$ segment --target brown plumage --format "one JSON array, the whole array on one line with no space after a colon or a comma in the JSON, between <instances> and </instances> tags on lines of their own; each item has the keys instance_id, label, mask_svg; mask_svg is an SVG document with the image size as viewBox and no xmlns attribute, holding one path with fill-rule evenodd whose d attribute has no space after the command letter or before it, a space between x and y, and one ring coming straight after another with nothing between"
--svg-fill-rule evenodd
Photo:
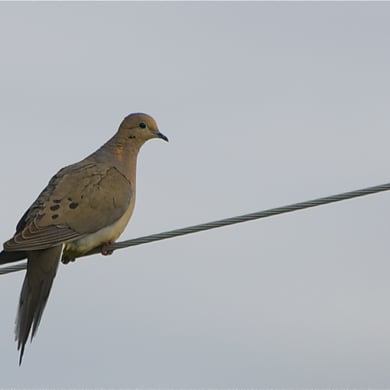
<instances>
[{"instance_id":1,"label":"brown plumage","mask_svg":"<svg viewBox=\"0 0 390 390\"><path fill-rule=\"evenodd\" d=\"M135 201L136 175L136 163L139 150L146 141L153 138L168 140L159 130L153 118L146 114L136 113L128 116L123 120L116 134L98 150L78 163L63 168L55 175L23 216L17 225L15 235L4 244L4 249L0 254L0 264L27 258L27 270L20 297L15 332L16 339L20 350L20 365L23 357L25 345L30 333L33 339L45 307L60 260L67 262L103 244L115 241L124 230L133 212Z\"/></svg>"}]
</instances>

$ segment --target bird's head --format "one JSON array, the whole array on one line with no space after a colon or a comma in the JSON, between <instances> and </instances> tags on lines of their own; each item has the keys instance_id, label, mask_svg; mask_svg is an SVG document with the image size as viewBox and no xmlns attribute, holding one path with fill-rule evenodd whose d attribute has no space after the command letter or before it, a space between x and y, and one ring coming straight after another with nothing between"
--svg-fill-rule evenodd
<instances>
[{"instance_id":1,"label":"bird's head","mask_svg":"<svg viewBox=\"0 0 390 390\"><path fill-rule=\"evenodd\" d=\"M119 128L119 132L120 132L122 136L141 144L145 142L150 139L156 138L160 138L166 141L168 141L167 137L159 131L156 121L150 116L146 114L142 113L134 113L127 116L122 122Z\"/></svg>"}]
</instances>

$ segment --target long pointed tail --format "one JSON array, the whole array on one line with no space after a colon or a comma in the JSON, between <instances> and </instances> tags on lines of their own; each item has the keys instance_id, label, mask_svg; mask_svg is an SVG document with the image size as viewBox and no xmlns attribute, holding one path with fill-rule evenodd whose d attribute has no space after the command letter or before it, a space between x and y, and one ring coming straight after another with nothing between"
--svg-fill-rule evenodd
<instances>
[{"instance_id":1,"label":"long pointed tail","mask_svg":"<svg viewBox=\"0 0 390 390\"><path fill-rule=\"evenodd\" d=\"M63 244L49 249L27 252L28 261L26 274L21 291L16 321L15 334L15 338L18 344L18 351L20 348L20 354L19 365L21 364L25 346L31 330L31 341L36 332L49 295L62 253Z\"/></svg>"}]
</instances>

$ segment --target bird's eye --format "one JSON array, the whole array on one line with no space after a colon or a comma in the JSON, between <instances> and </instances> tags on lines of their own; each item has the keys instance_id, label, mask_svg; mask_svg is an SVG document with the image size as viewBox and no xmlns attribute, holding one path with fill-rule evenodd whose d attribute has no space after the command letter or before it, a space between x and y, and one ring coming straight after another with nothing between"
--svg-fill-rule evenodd
<instances>
[{"instance_id":1,"label":"bird's eye","mask_svg":"<svg viewBox=\"0 0 390 390\"><path fill-rule=\"evenodd\" d=\"M145 122L140 122L139 125L140 128L145 129L147 126Z\"/></svg>"}]
</instances>

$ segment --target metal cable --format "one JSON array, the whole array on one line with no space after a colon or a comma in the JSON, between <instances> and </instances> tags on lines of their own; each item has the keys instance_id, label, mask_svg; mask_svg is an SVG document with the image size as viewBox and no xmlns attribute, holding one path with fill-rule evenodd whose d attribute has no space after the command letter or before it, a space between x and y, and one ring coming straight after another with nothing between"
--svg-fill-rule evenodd
<instances>
[{"instance_id":1,"label":"metal cable","mask_svg":"<svg viewBox=\"0 0 390 390\"><path fill-rule=\"evenodd\" d=\"M150 235L115 243L111 245L106 246L106 249L110 251L153 242L175 237L199 232L262 218L318 206L326 204L359 197L390 190L390 183L384 184L343 193L315 199L261 211L201 224ZM10 266L0 267L0 275L22 270L26 268L26 263ZM87 256L100 252L100 248L96 248L80 257Z\"/></svg>"}]
</instances>

